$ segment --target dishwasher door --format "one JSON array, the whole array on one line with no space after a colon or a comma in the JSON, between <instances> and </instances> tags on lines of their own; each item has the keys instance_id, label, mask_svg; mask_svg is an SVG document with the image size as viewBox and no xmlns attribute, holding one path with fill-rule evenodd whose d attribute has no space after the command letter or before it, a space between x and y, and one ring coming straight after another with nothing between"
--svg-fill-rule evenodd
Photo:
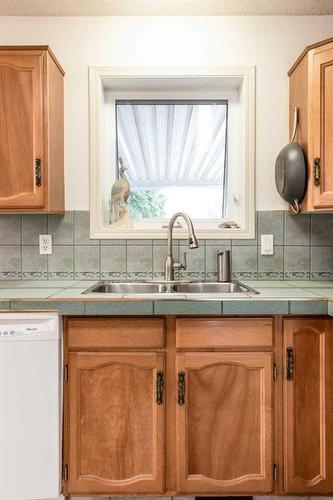
<instances>
[{"instance_id":1,"label":"dishwasher door","mask_svg":"<svg viewBox=\"0 0 333 500\"><path fill-rule=\"evenodd\" d=\"M61 486L61 415L62 411L61 398L61 332L58 315L49 313L0 313L0 320L0 500L23 500L59 498Z\"/></svg>"}]
</instances>

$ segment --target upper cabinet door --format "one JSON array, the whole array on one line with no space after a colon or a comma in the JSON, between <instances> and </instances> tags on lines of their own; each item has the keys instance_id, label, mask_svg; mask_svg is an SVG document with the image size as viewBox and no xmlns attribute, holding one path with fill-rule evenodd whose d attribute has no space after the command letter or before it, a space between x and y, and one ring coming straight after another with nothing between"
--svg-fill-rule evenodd
<instances>
[{"instance_id":1,"label":"upper cabinet door","mask_svg":"<svg viewBox=\"0 0 333 500\"><path fill-rule=\"evenodd\" d=\"M333 492L333 351L333 335L332 324L331 320L313 319L284 319L285 378L284 383L284 417L285 493L321 494Z\"/></svg>"},{"instance_id":2,"label":"upper cabinet door","mask_svg":"<svg viewBox=\"0 0 333 500\"><path fill-rule=\"evenodd\" d=\"M310 75L310 120L312 132L310 138L313 142L312 146L313 158L309 158L310 164L317 168L319 158L320 177L318 182L315 179L313 202L315 208L333 208L333 43L318 47L309 53L310 73L312 80Z\"/></svg>"},{"instance_id":3,"label":"upper cabinet door","mask_svg":"<svg viewBox=\"0 0 333 500\"><path fill-rule=\"evenodd\" d=\"M88 496L95 495L164 493L164 396L157 402L158 375L163 371L164 355L155 353L74 353L70 355L69 380L69 463L68 494Z\"/></svg>"},{"instance_id":4,"label":"upper cabinet door","mask_svg":"<svg viewBox=\"0 0 333 500\"><path fill-rule=\"evenodd\" d=\"M267 493L272 491L272 452L271 435L272 389L272 353L245 353L186 353L177 355L178 398L177 412L178 454L178 491L194 494L243 493L248 492Z\"/></svg>"},{"instance_id":5,"label":"upper cabinet door","mask_svg":"<svg viewBox=\"0 0 333 500\"><path fill-rule=\"evenodd\" d=\"M30 55L4 54L0 53L0 208L30 208L44 207L44 192L43 185L36 177L36 168L43 168L43 60L41 55Z\"/></svg>"}]
</instances>

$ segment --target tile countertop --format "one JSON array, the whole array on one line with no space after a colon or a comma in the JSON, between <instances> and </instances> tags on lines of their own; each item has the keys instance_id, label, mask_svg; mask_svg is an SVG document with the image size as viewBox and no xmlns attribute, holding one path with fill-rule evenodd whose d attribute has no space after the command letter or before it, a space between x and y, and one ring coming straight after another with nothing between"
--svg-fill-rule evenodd
<instances>
[{"instance_id":1,"label":"tile countertop","mask_svg":"<svg viewBox=\"0 0 333 500\"><path fill-rule=\"evenodd\" d=\"M94 282L90 281L0 281L0 310L37 310L54 309L63 315L164 315L168 314L225 315L254 315L264 314L303 315L328 314L333 316L333 281L245 281L243 282L261 293L257 295L248 292L244 293L188 294L126 294L81 294L85 289L91 286Z\"/></svg>"}]
</instances>

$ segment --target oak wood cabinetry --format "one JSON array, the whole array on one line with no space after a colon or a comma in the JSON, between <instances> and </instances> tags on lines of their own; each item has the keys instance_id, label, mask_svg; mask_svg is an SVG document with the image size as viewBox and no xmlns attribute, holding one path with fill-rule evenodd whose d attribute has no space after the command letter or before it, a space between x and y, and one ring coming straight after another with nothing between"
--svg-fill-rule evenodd
<instances>
[{"instance_id":1,"label":"oak wood cabinetry","mask_svg":"<svg viewBox=\"0 0 333 500\"><path fill-rule=\"evenodd\" d=\"M299 114L299 126L296 139L304 149L308 165L308 184L306 197L302 203L302 211L308 211L333 210L333 74L333 38L307 47L290 70L288 74L290 79L289 98L290 135L292 130L294 107L298 108Z\"/></svg>"},{"instance_id":2,"label":"oak wood cabinetry","mask_svg":"<svg viewBox=\"0 0 333 500\"><path fill-rule=\"evenodd\" d=\"M164 353L155 351L160 347L164 347L164 321L160 319L96 319L69 319L66 340L68 348L67 362L68 370L68 389L66 407L68 413L66 422L68 434L68 490L71 494L102 495L125 493L164 493L164 417L165 407L163 399L164 387ZM134 353L135 339L137 335L138 341Z\"/></svg>"},{"instance_id":3,"label":"oak wood cabinetry","mask_svg":"<svg viewBox=\"0 0 333 500\"><path fill-rule=\"evenodd\" d=\"M68 318L66 325L66 345L65 356L68 378L65 384L65 462L68 469L65 487L67 494L80 496L117 494L174 493L195 494L232 492L236 493L247 492L269 493L273 490L272 425L273 318L222 319L172 318ZM246 340L246 327L250 338Z\"/></svg>"},{"instance_id":4,"label":"oak wood cabinetry","mask_svg":"<svg viewBox=\"0 0 333 500\"><path fill-rule=\"evenodd\" d=\"M284 422L285 492L290 493L321 494L333 492L333 340L332 319L322 319L286 318L284 322L284 333L285 367L286 377L284 381Z\"/></svg>"},{"instance_id":5,"label":"oak wood cabinetry","mask_svg":"<svg viewBox=\"0 0 333 500\"><path fill-rule=\"evenodd\" d=\"M189 493L213 493L272 492L272 428L271 423L272 401L272 353L258 352L196 353L187 352L177 355L177 375L184 374L185 386L184 405L177 405L178 459L178 482L180 491Z\"/></svg>"},{"instance_id":6,"label":"oak wood cabinetry","mask_svg":"<svg viewBox=\"0 0 333 500\"><path fill-rule=\"evenodd\" d=\"M45 212L60 213L64 211L64 154L63 145L64 141L63 118L63 80L64 72L48 47L44 46L0 46L0 212Z\"/></svg>"},{"instance_id":7,"label":"oak wood cabinetry","mask_svg":"<svg viewBox=\"0 0 333 500\"><path fill-rule=\"evenodd\" d=\"M70 353L69 367L70 393L70 419L71 425L69 447L69 490L91 494L122 493L126 492L141 493L162 493L164 489L164 404L156 404L155 389L157 374L163 371L163 353L85 353Z\"/></svg>"},{"instance_id":8,"label":"oak wood cabinetry","mask_svg":"<svg viewBox=\"0 0 333 500\"><path fill-rule=\"evenodd\" d=\"M64 493L72 496L155 495L298 494L333 494L333 320L323 317L312 318L252 317L211 318L189 317L139 317L68 317L65 326L65 400Z\"/></svg>"}]
</instances>

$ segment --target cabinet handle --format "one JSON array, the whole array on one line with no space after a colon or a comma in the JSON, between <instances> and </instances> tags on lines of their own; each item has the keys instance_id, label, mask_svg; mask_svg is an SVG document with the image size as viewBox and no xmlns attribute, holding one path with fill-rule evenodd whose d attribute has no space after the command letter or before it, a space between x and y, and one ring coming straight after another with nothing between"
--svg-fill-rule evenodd
<instances>
[{"instance_id":1,"label":"cabinet handle","mask_svg":"<svg viewBox=\"0 0 333 500\"><path fill-rule=\"evenodd\" d=\"M156 380L156 403L159 405L163 403L164 382L164 376L163 371L157 371Z\"/></svg>"},{"instance_id":2,"label":"cabinet handle","mask_svg":"<svg viewBox=\"0 0 333 500\"><path fill-rule=\"evenodd\" d=\"M178 373L178 404L180 405L184 405L185 403L185 372L182 371Z\"/></svg>"},{"instance_id":3,"label":"cabinet handle","mask_svg":"<svg viewBox=\"0 0 333 500\"><path fill-rule=\"evenodd\" d=\"M287 380L289 381L293 380L294 370L294 352L292 347L287 347L287 372L286 377L287 375Z\"/></svg>"},{"instance_id":4,"label":"cabinet handle","mask_svg":"<svg viewBox=\"0 0 333 500\"><path fill-rule=\"evenodd\" d=\"M40 187L42 183L42 179L41 164L41 159L37 158L35 160L35 185L38 187Z\"/></svg>"},{"instance_id":5,"label":"cabinet handle","mask_svg":"<svg viewBox=\"0 0 333 500\"><path fill-rule=\"evenodd\" d=\"M321 175L320 170L320 157L319 159L318 157L314 159L313 171L314 179L314 185L315 187L319 187L320 185L320 179Z\"/></svg>"}]
</instances>

